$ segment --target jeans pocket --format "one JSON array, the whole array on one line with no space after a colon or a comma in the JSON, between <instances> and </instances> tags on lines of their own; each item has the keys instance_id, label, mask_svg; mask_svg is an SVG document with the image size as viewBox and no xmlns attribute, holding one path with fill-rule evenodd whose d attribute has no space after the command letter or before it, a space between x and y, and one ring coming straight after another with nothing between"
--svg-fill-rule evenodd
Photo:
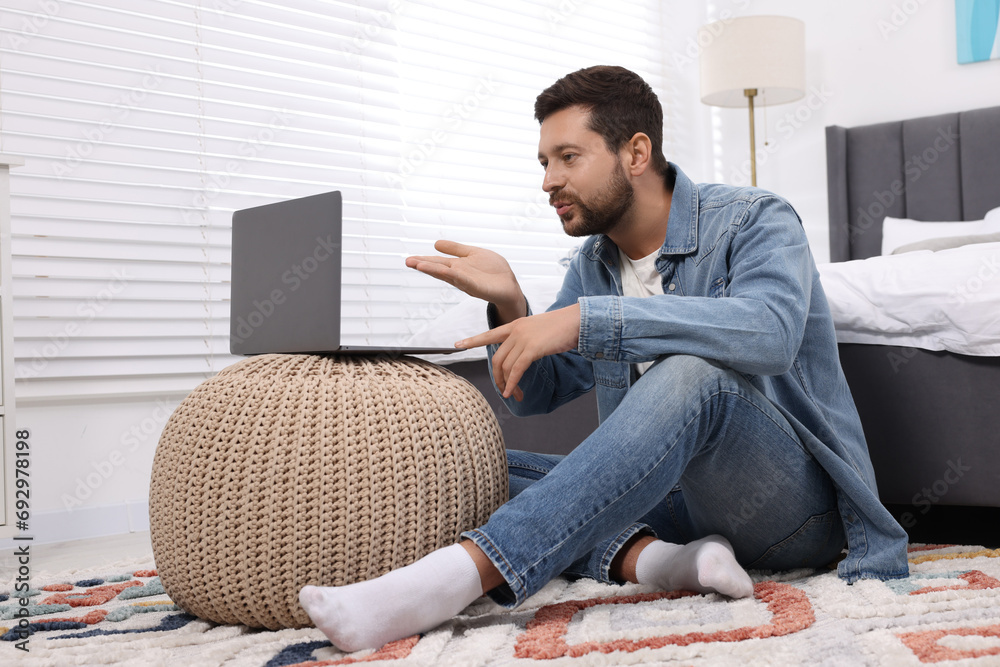
<instances>
[{"instance_id":1,"label":"jeans pocket","mask_svg":"<svg viewBox=\"0 0 1000 667\"><path fill-rule=\"evenodd\" d=\"M821 567L832 561L843 547L844 540L838 540L837 535L843 535L839 511L833 510L827 513L810 516L800 527L787 537L767 549L764 554L748 565L746 569L767 570L776 571L807 567Z\"/></svg>"}]
</instances>

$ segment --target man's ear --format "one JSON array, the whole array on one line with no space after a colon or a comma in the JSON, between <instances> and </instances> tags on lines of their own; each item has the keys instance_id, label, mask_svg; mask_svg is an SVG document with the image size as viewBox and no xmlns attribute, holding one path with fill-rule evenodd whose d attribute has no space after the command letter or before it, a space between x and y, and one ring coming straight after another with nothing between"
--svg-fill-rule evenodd
<instances>
[{"instance_id":1,"label":"man's ear","mask_svg":"<svg viewBox=\"0 0 1000 667\"><path fill-rule=\"evenodd\" d=\"M629 172L633 177L642 175L651 164L652 154L652 145L648 135L642 132L637 132L627 143L625 149L627 151L628 167Z\"/></svg>"}]
</instances>

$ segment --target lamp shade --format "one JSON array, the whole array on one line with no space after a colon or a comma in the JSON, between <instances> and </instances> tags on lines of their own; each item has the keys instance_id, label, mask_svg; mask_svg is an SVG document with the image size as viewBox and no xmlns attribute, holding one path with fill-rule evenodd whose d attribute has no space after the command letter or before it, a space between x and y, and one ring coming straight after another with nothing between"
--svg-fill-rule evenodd
<instances>
[{"instance_id":1,"label":"lamp shade","mask_svg":"<svg viewBox=\"0 0 1000 667\"><path fill-rule=\"evenodd\" d=\"M699 28L698 43L703 48L700 59L700 89L702 102L713 106L746 108L747 104L744 89L757 89L757 105L770 105L788 103L802 98L805 93L805 27L803 22L794 18L778 16L751 16L719 21Z\"/></svg>"}]
</instances>

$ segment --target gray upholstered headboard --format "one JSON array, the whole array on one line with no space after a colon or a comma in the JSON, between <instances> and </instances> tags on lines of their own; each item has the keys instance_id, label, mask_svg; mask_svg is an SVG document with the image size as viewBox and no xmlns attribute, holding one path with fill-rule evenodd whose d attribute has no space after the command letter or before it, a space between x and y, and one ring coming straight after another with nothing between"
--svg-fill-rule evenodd
<instances>
[{"instance_id":1,"label":"gray upholstered headboard","mask_svg":"<svg viewBox=\"0 0 1000 667\"><path fill-rule=\"evenodd\" d=\"M830 225L831 261L861 259L881 254L882 220L887 216L927 221L980 220L990 209L1000 206L1000 106L982 109L850 128L832 126L826 127L827 167Z\"/></svg>"}]
</instances>

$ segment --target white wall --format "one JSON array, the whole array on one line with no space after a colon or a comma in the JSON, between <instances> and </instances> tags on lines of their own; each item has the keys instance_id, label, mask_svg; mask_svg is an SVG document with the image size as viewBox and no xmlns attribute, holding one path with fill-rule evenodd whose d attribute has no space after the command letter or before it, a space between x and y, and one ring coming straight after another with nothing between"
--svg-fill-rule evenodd
<instances>
[{"instance_id":1,"label":"white wall","mask_svg":"<svg viewBox=\"0 0 1000 667\"><path fill-rule=\"evenodd\" d=\"M154 452L162 429L182 397L165 395L156 397L51 402L16 405L17 428L30 431L32 496L30 533L38 544L148 529L148 490ZM13 546L12 540L0 540L0 549Z\"/></svg>"},{"instance_id":2,"label":"white wall","mask_svg":"<svg viewBox=\"0 0 1000 667\"><path fill-rule=\"evenodd\" d=\"M807 87L810 91L802 101L766 108L766 126L763 121L764 110L758 110L757 146L760 153L765 135L773 142L767 159L758 166L758 185L787 197L802 216L817 261L829 261L825 155L825 127L829 125L853 126L1000 105L1000 60L958 66L957 61L954 2L935 0L854 0L797 2L790 0L736 0L718 2L705 20L717 20L721 11L728 8L736 16L775 14L796 17L806 24ZM741 164L749 158L748 115L745 110L705 108L702 113L719 116L722 138L717 170L705 177L728 183L736 182Z\"/></svg>"},{"instance_id":3,"label":"white wall","mask_svg":"<svg viewBox=\"0 0 1000 667\"><path fill-rule=\"evenodd\" d=\"M794 2L790 0L737 0L678 7L672 30L676 44L673 54L665 54L665 63L676 68L676 81L664 105L674 105L679 119L674 129L675 154L670 155L693 179L732 182L740 178L739 165L749 157L746 111L708 108L698 102L697 61L687 59L698 25L716 19L724 8L737 15L774 14L794 16L806 22L808 86L813 92L800 102L768 109L758 126L758 147L767 135L774 150L759 168L758 185L787 196L801 213L818 261L826 261L828 254L824 127L833 124L850 126L1000 104L1000 61L957 66L953 2L843 0L839 2ZM17 405L17 428L32 431L33 530L39 543L145 529L149 474L157 440L169 413L182 398L177 396ZM794 125L785 117L798 113L800 120ZM713 153L713 126L719 138ZM916 10L907 15L902 6ZM0 549L11 543L0 540Z\"/></svg>"}]
</instances>

